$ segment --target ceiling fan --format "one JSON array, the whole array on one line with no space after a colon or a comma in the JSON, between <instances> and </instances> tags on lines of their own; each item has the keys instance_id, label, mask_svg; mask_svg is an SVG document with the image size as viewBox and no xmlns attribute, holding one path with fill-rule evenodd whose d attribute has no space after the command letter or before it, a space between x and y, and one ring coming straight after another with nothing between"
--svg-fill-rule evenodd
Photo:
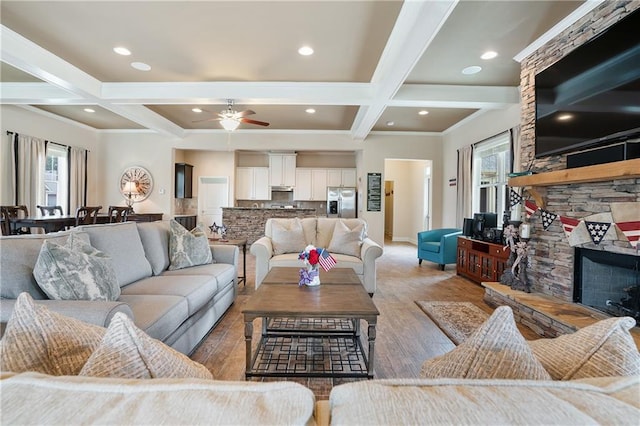
<instances>
[{"instance_id":1,"label":"ceiling fan","mask_svg":"<svg viewBox=\"0 0 640 426\"><path fill-rule=\"evenodd\" d=\"M211 118L203 120L194 121L194 122L211 121L219 121L224 129L228 131L235 131L241 123L245 123L263 126L269 126L268 122L259 121L246 118L246 116L255 114L254 110L245 110L240 112L233 110L233 99L227 99L227 109L220 112L217 118Z\"/></svg>"}]
</instances>

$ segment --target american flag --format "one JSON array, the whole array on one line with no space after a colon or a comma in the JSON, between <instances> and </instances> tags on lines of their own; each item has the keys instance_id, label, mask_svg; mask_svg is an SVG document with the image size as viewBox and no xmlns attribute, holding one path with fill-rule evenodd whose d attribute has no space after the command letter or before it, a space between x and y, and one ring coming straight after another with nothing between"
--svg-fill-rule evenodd
<instances>
[{"instance_id":1,"label":"american flag","mask_svg":"<svg viewBox=\"0 0 640 426\"><path fill-rule=\"evenodd\" d=\"M326 249L317 249L320 251L319 255L319 259L318 261L321 266L323 270L328 271L334 267L337 263L337 262Z\"/></svg>"}]
</instances>

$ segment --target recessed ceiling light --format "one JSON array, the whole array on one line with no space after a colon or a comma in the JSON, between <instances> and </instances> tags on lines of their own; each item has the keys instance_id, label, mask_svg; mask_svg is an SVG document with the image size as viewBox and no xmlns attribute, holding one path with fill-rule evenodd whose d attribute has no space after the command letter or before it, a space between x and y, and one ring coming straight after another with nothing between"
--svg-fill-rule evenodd
<instances>
[{"instance_id":1,"label":"recessed ceiling light","mask_svg":"<svg viewBox=\"0 0 640 426\"><path fill-rule=\"evenodd\" d=\"M306 56L312 55L314 52L313 48L312 48L309 46L303 46L298 49L298 53L301 55Z\"/></svg>"},{"instance_id":2,"label":"recessed ceiling light","mask_svg":"<svg viewBox=\"0 0 640 426\"><path fill-rule=\"evenodd\" d=\"M462 70L462 74L469 75L475 74L481 71L483 69L479 66L470 66L468 67L467 67Z\"/></svg>"},{"instance_id":3,"label":"recessed ceiling light","mask_svg":"<svg viewBox=\"0 0 640 426\"><path fill-rule=\"evenodd\" d=\"M488 51L481 55L481 59L486 60L492 59L498 56L497 52L493 51Z\"/></svg>"},{"instance_id":4,"label":"recessed ceiling light","mask_svg":"<svg viewBox=\"0 0 640 426\"><path fill-rule=\"evenodd\" d=\"M425 115L429 114L429 111L425 110L422 110L417 113L420 115Z\"/></svg>"},{"instance_id":5,"label":"recessed ceiling light","mask_svg":"<svg viewBox=\"0 0 640 426\"><path fill-rule=\"evenodd\" d=\"M311 114L313 114L317 111L313 108L309 108L305 110L305 112Z\"/></svg>"},{"instance_id":6,"label":"recessed ceiling light","mask_svg":"<svg viewBox=\"0 0 640 426\"><path fill-rule=\"evenodd\" d=\"M95 113L95 110L91 108L84 108L84 111L88 113Z\"/></svg>"},{"instance_id":7,"label":"recessed ceiling light","mask_svg":"<svg viewBox=\"0 0 640 426\"><path fill-rule=\"evenodd\" d=\"M116 53L120 55L127 56L131 55L131 51L125 47L124 47L118 46L120 47L114 47L113 50Z\"/></svg>"},{"instance_id":8,"label":"recessed ceiling light","mask_svg":"<svg viewBox=\"0 0 640 426\"><path fill-rule=\"evenodd\" d=\"M151 70L151 66L145 63L141 62L132 62L131 65L133 68L142 71L147 71Z\"/></svg>"},{"instance_id":9,"label":"recessed ceiling light","mask_svg":"<svg viewBox=\"0 0 640 426\"><path fill-rule=\"evenodd\" d=\"M571 114L562 114L558 116L557 119L561 121L565 121L569 120L573 118L573 115Z\"/></svg>"},{"instance_id":10,"label":"recessed ceiling light","mask_svg":"<svg viewBox=\"0 0 640 426\"><path fill-rule=\"evenodd\" d=\"M196 113L200 113L203 111L199 108L193 108L192 111Z\"/></svg>"},{"instance_id":11,"label":"recessed ceiling light","mask_svg":"<svg viewBox=\"0 0 640 426\"><path fill-rule=\"evenodd\" d=\"M388 126L394 126L395 124L395 122L393 121L387 121L386 124Z\"/></svg>"}]
</instances>

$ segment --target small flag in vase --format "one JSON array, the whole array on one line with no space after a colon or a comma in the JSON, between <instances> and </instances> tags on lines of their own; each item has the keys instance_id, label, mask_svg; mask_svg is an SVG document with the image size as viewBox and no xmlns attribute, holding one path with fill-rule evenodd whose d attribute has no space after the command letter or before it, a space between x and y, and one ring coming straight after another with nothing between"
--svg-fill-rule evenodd
<instances>
[{"instance_id":1,"label":"small flag in vase","mask_svg":"<svg viewBox=\"0 0 640 426\"><path fill-rule=\"evenodd\" d=\"M597 222L585 221L586 226L589 233L593 242L597 245L603 240L605 235L609 229L612 223L601 222Z\"/></svg>"},{"instance_id":2,"label":"small flag in vase","mask_svg":"<svg viewBox=\"0 0 640 426\"><path fill-rule=\"evenodd\" d=\"M328 271L334 267L337 263L337 262L326 249L321 249L320 253L319 254L319 259L318 261L321 266L323 270Z\"/></svg>"},{"instance_id":3,"label":"small flag in vase","mask_svg":"<svg viewBox=\"0 0 640 426\"><path fill-rule=\"evenodd\" d=\"M570 235L574 229L580 222L580 220L573 218L568 217L560 216L560 220L562 224L563 229L567 238L569 238Z\"/></svg>"},{"instance_id":4,"label":"small flag in vase","mask_svg":"<svg viewBox=\"0 0 640 426\"><path fill-rule=\"evenodd\" d=\"M541 213L543 225L543 229L546 230L549 228L558 215L547 210L543 209L541 209Z\"/></svg>"},{"instance_id":5,"label":"small flag in vase","mask_svg":"<svg viewBox=\"0 0 640 426\"><path fill-rule=\"evenodd\" d=\"M630 243L633 248L637 248L640 237L640 221L630 221L626 222L615 223L618 227L623 233Z\"/></svg>"},{"instance_id":6,"label":"small flag in vase","mask_svg":"<svg viewBox=\"0 0 640 426\"><path fill-rule=\"evenodd\" d=\"M512 189L510 189L510 207L512 207L522 202L522 196Z\"/></svg>"},{"instance_id":7,"label":"small flag in vase","mask_svg":"<svg viewBox=\"0 0 640 426\"><path fill-rule=\"evenodd\" d=\"M526 200L528 201L525 201L525 206L526 216L528 220L538 209L538 207L534 202Z\"/></svg>"}]
</instances>

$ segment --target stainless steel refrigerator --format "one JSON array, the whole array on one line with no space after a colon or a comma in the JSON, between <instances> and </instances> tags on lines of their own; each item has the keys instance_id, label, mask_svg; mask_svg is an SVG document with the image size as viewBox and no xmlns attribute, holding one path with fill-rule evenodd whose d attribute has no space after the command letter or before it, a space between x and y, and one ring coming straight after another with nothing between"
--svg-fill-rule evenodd
<instances>
[{"instance_id":1,"label":"stainless steel refrigerator","mask_svg":"<svg viewBox=\"0 0 640 426\"><path fill-rule=\"evenodd\" d=\"M356 218L357 216L357 192L355 187L327 187L327 217Z\"/></svg>"}]
</instances>

